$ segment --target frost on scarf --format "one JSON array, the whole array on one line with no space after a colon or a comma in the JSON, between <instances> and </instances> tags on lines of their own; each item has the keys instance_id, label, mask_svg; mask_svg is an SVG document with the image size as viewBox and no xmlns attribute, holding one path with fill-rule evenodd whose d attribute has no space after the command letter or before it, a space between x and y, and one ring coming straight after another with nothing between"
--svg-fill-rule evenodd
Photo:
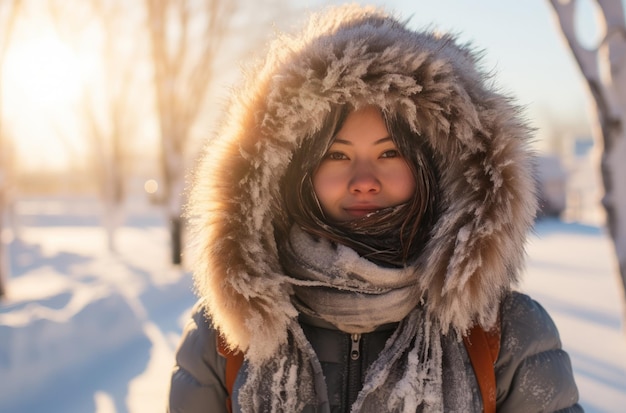
<instances>
[{"instance_id":1,"label":"frost on scarf","mask_svg":"<svg viewBox=\"0 0 626 413\"><path fill-rule=\"evenodd\" d=\"M322 369L313 349L306 339L302 330L297 323L292 323L291 328L292 334L288 342L280 346L277 356L260 365L250 364L247 379L240 391L238 400L242 412L298 412L303 410L306 405L322 405L326 399L326 386L320 386L314 378L322 376Z\"/></svg>"},{"instance_id":2,"label":"frost on scarf","mask_svg":"<svg viewBox=\"0 0 626 413\"><path fill-rule=\"evenodd\" d=\"M475 406L476 397L470 385L462 350L463 343L452 336L442 337L437 322L428 320L423 309L416 309L401 324L366 374L363 387L350 411L357 413L402 412L463 412L480 410L480 406ZM294 322L291 326L290 340L280 348L279 354L261 365L249 365L248 377L239 394L239 402L243 412L298 412L309 406L328 406L327 390L322 379L322 368L314 352L298 324ZM445 379L443 372L444 367L448 373Z\"/></svg>"},{"instance_id":3,"label":"frost on scarf","mask_svg":"<svg viewBox=\"0 0 626 413\"><path fill-rule=\"evenodd\" d=\"M426 319L423 311L415 310L401 326L390 339L378 358L372 365L367 373L364 386L352 408L353 412L377 411L400 412L416 412L420 411L443 412L442 369L442 359L441 334L437 323Z\"/></svg>"}]
</instances>

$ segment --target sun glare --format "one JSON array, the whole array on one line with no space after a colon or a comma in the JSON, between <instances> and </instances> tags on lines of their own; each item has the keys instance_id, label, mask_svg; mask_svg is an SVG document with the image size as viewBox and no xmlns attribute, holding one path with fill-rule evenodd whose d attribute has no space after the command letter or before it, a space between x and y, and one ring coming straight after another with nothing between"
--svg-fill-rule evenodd
<instances>
[{"instance_id":1,"label":"sun glare","mask_svg":"<svg viewBox=\"0 0 626 413\"><path fill-rule=\"evenodd\" d=\"M76 143L80 138L60 135L69 135L68 131L75 130L75 116L88 72L89 64L88 60L76 54L72 48L61 40L53 29L45 25L30 24L14 39L8 51L3 69L3 113L7 120L5 126L14 138L14 144L19 165L31 169L53 168L54 169L65 168L71 159L68 148L76 145L67 143L73 139Z\"/></svg>"},{"instance_id":2,"label":"sun glare","mask_svg":"<svg viewBox=\"0 0 626 413\"><path fill-rule=\"evenodd\" d=\"M7 94L9 98L27 101L31 104L46 106L70 103L79 96L82 84L82 76L79 59L69 46L65 44L55 36L49 35L30 39L21 44L15 44L7 57L5 78L7 87Z\"/></svg>"}]
</instances>

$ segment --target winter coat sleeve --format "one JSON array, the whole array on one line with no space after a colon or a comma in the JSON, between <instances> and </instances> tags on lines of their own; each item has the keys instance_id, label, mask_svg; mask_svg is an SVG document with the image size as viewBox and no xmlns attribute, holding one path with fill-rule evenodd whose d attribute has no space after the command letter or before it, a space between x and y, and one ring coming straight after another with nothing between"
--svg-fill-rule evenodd
<instances>
[{"instance_id":1,"label":"winter coat sleeve","mask_svg":"<svg viewBox=\"0 0 626 413\"><path fill-rule=\"evenodd\" d=\"M184 329L181 341L176 353L176 362L171 379L167 410L168 413L227 413L226 402L227 393L225 385L225 359L217 351L216 332L207 319L200 305L196 304L192 312L192 316Z\"/></svg>"},{"instance_id":2,"label":"winter coat sleeve","mask_svg":"<svg viewBox=\"0 0 626 413\"><path fill-rule=\"evenodd\" d=\"M574 379L571 363L568 355L562 348L558 331L552 319L541 305L526 295L512 292L503 302L501 317L502 321L502 330L500 355L495 366L497 385L497 412L502 413L557 412L584 412L578 402L578 392Z\"/></svg>"}]
</instances>

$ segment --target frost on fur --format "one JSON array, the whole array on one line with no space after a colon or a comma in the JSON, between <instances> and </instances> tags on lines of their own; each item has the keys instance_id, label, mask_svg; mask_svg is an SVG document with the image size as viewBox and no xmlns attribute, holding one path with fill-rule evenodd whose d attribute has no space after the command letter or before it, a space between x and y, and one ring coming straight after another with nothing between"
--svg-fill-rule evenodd
<instances>
[{"instance_id":1,"label":"frost on fur","mask_svg":"<svg viewBox=\"0 0 626 413\"><path fill-rule=\"evenodd\" d=\"M191 191L191 212L199 259L194 271L198 293L206 299L217 329L224 332L233 347L247 349L255 360L261 360L286 341L285 327L298 315L290 303L291 289L283 284L284 270L280 267L273 223L279 218L280 184L291 157L301 143L322 127L329 108L341 104L378 106L384 113L402 117L415 132L415 139L425 140L432 150L441 185L441 214L415 267L416 297L425 297L429 315L440 322L442 330L464 332L476 322L492 323L501 296L515 284L524 259L525 237L533 222L536 206L531 153L528 146L532 133L511 100L495 91L488 74L480 71L478 54L448 34L414 33L392 17L365 7L349 6L315 17L299 36L281 36L271 45L268 60L251 72L233 100L223 123L208 146Z\"/></svg>"}]
</instances>

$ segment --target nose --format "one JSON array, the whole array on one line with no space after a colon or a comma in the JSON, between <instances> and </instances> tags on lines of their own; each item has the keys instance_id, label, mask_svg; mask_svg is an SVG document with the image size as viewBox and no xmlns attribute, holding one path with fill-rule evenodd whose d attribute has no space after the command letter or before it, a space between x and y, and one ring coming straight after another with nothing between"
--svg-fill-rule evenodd
<instances>
[{"instance_id":1,"label":"nose","mask_svg":"<svg viewBox=\"0 0 626 413\"><path fill-rule=\"evenodd\" d=\"M355 194L359 193L364 194L368 193L373 194L378 193L381 188L381 184L371 166L363 164L360 164L355 167L349 183L349 191Z\"/></svg>"}]
</instances>

